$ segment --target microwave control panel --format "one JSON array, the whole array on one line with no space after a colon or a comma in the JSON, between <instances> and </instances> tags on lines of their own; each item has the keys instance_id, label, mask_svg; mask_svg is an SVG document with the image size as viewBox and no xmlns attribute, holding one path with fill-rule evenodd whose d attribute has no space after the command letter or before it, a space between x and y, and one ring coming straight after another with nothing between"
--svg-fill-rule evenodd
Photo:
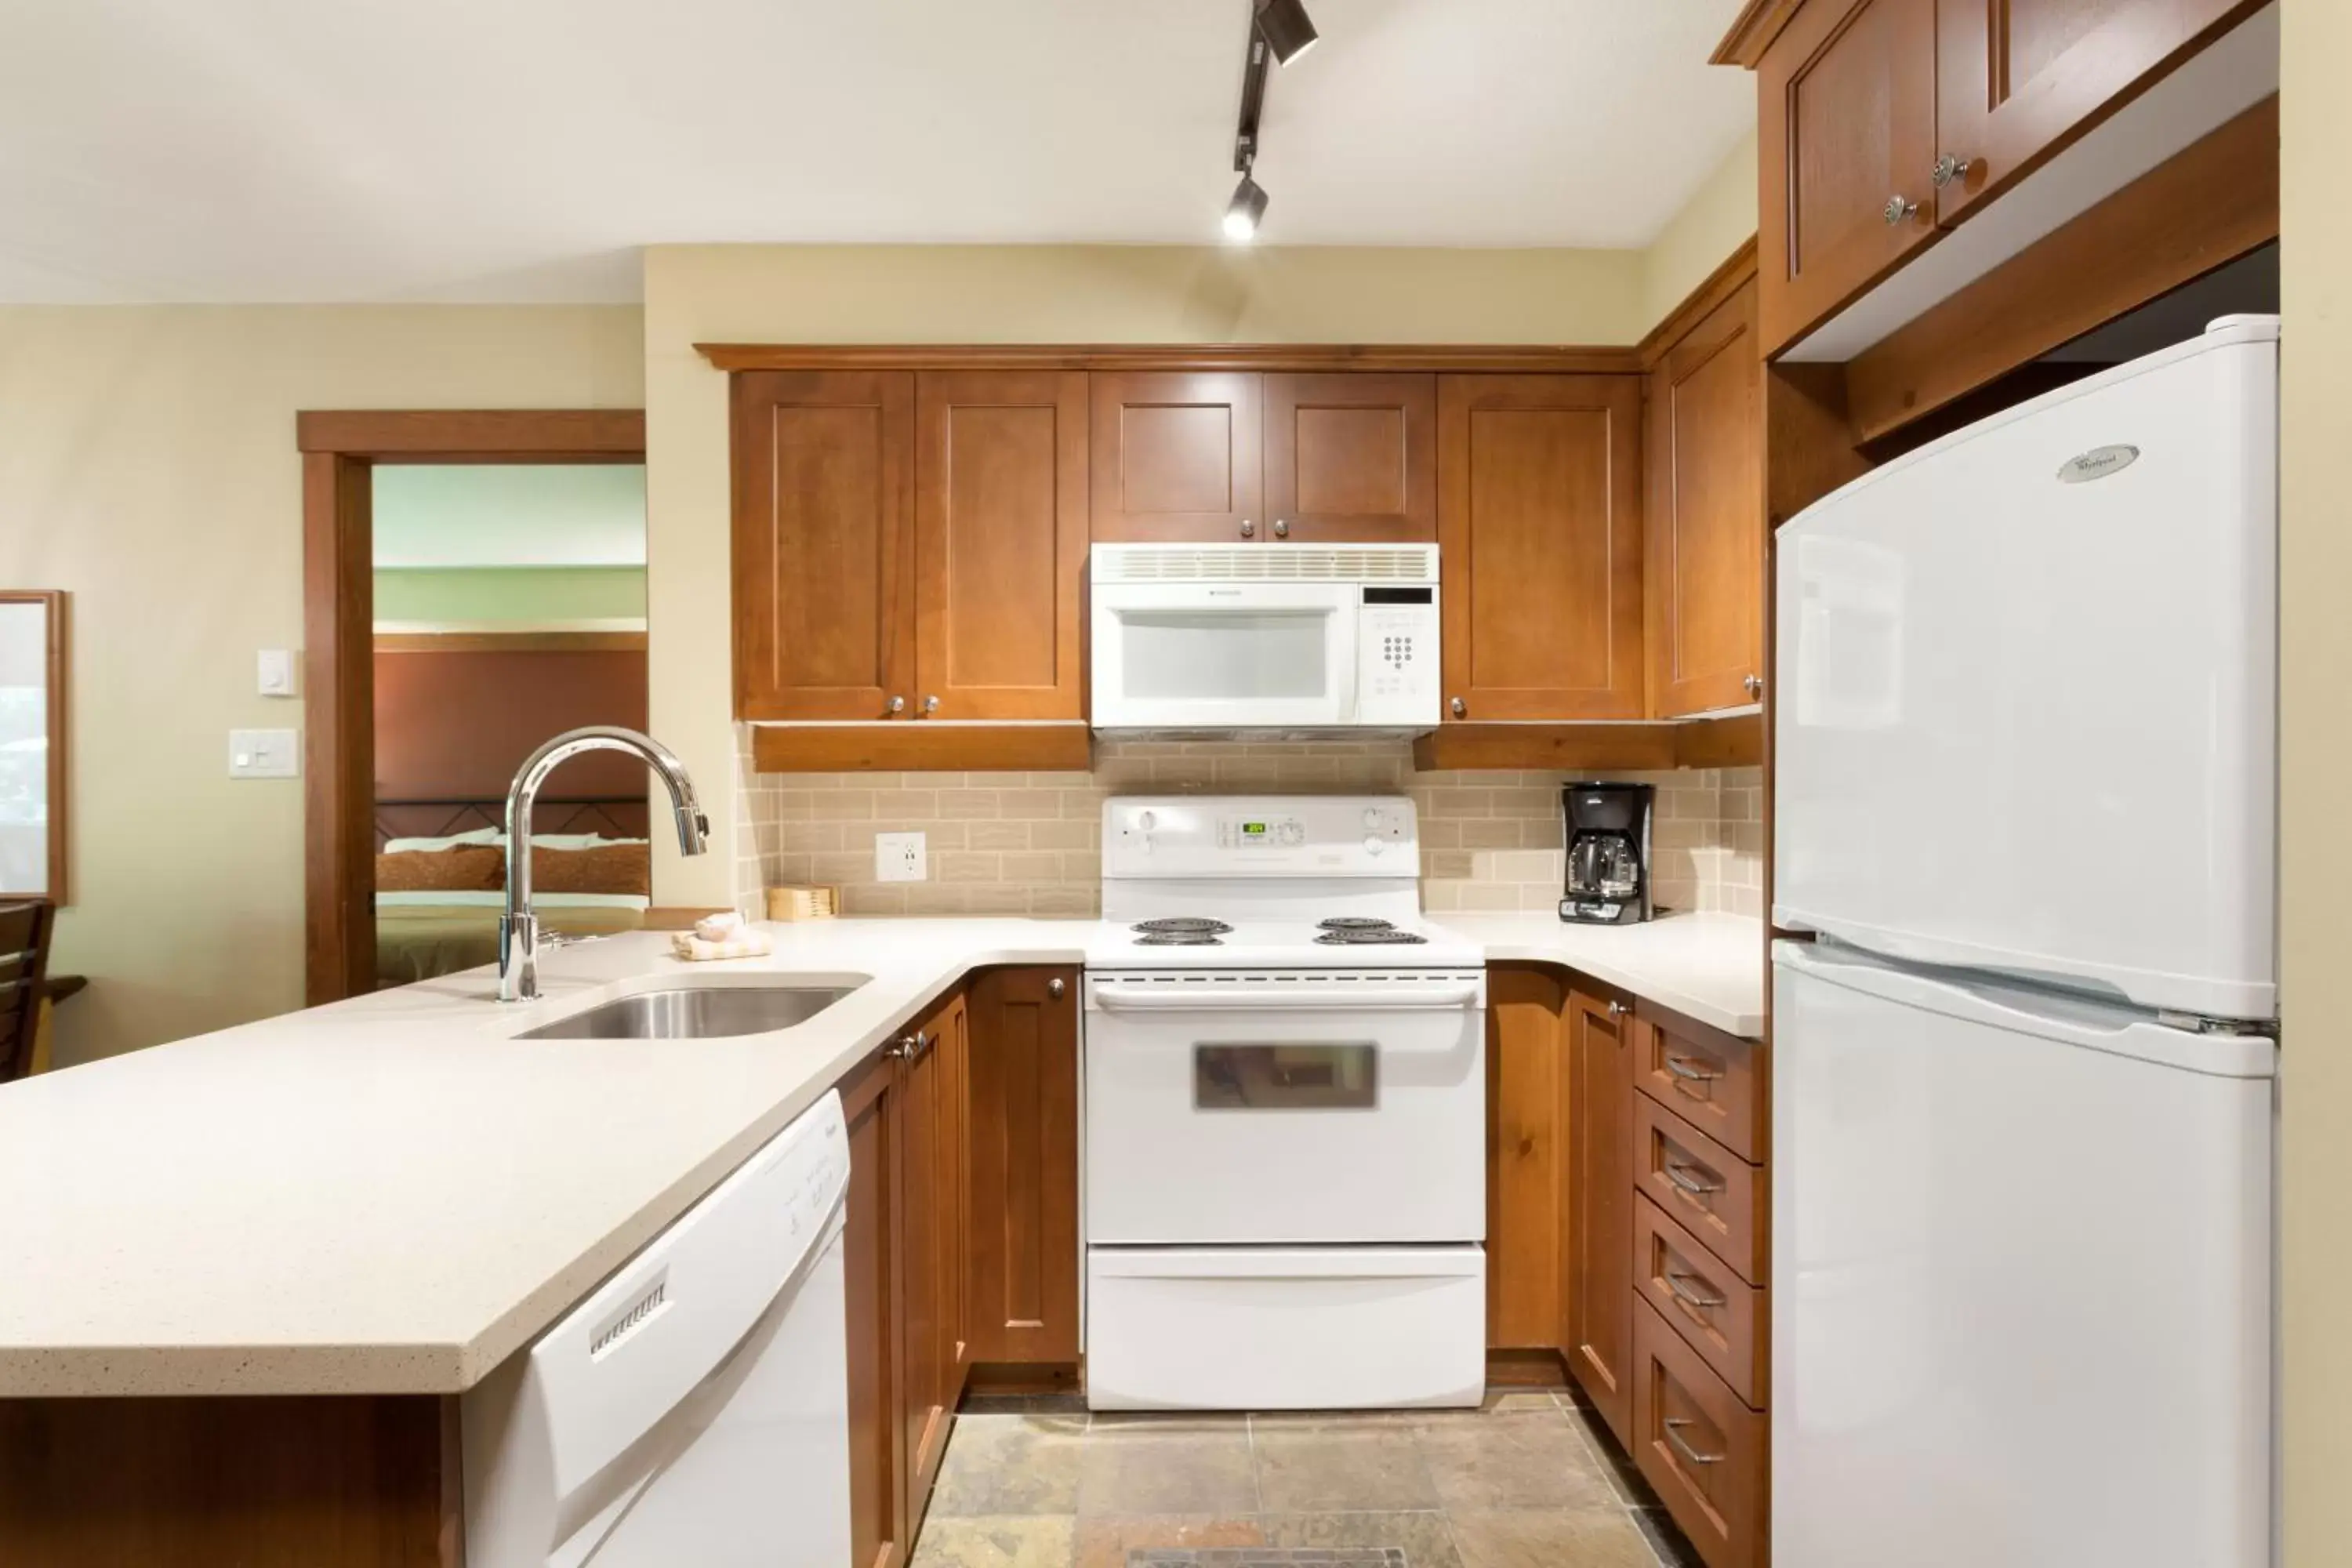
<instances>
[{"instance_id":1,"label":"microwave control panel","mask_svg":"<svg viewBox=\"0 0 2352 1568\"><path fill-rule=\"evenodd\" d=\"M1367 725L1433 726L1440 721L1439 612L1433 589L1389 591L1403 602L1381 602L1390 596L1369 589L1358 620L1357 721Z\"/></svg>"}]
</instances>

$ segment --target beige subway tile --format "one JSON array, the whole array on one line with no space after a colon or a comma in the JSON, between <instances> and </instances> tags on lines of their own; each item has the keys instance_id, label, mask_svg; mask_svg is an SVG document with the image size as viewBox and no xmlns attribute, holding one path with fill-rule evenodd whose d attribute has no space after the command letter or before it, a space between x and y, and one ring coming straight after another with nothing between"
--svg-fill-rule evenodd
<instances>
[{"instance_id":1,"label":"beige subway tile","mask_svg":"<svg viewBox=\"0 0 2352 1568\"><path fill-rule=\"evenodd\" d=\"M819 883L841 885L870 881L874 879L874 861L869 852L865 854L850 853L820 854L811 858L806 879Z\"/></svg>"},{"instance_id":2,"label":"beige subway tile","mask_svg":"<svg viewBox=\"0 0 2352 1568\"><path fill-rule=\"evenodd\" d=\"M1474 856L1466 850L1424 850L1423 858L1423 876L1430 879L1467 879L1474 875Z\"/></svg>"},{"instance_id":3,"label":"beige subway tile","mask_svg":"<svg viewBox=\"0 0 2352 1568\"><path fill-rule=\"evenodd\" d=\"M1496 816L1532 817L1559 813L1559 802L1557 794L1543 789L1515 786L1489 791L1490 808Z\"/></svg>"},{"instance_id":4,"label":"beige subway tile","mask_svg":"<svg viewBox=\"0 0 2352 1568\"><path fill-rule=\"evenodd\" d=\"M1564 822L1556 814L1541 819L1528 819L1519 822L1520 844L1523 848L1559 850L1564 849Z\"/></svg>"},{"instance_id":5,"label":"beige subway tile","mask_svg":"<svg viewBox=\"0 0 2352 1568\"><path fill-rule=\"evenodd\" d=\"M1061 789L1090 787L1093 782L1089 773L1082 771L1058 771L1055 772L1034 772L1024 775L1027 787Z\"/></svg>"},{"instance_id":6,"label":"beige subway tile","mask_svg":"<svg viewBox=\"0 0 2352 1568\"><path fill-rule=\"evenodd\" d=\"M787 852L762 858L762 874L767 882L778 885L805 885L815 880L812 858L808 854Z\"/></svg>"},{"instance_id":7,"label":"beige subway tile","mask_svg":"<svg viewBox=\"0 0 2352 1568\"><path fill-rule=\"evenodd\" d=\"M996 817L1001 815L1001 795L995 790L958 789L938 791L936 811L941 819L970 819Z\"/></svg>"},{"instance_id":8,"label":"beige subway tile","mask_svg":"<svg viewBox=\"0 0 2352 1568\"><path fill-rule=\"evenodd\" d=\"M1557 884L1521 885L1518 889L1520 910L1528 911L1557 913L1563 889Z\"/></svg>"},{"instance_id":9,"label":"beige subway tile","mask_svg":"<svg viewBox=\"0 0 2352 1568\"><path fill-rule=\"evenodd\" d=\"M1457 817L1484 817L1493 815L1492 791L1465 788L1440 788L1432 792L1430 809L1437 814Z\"/></svg>"},{"instance_id":10,"label":"beige subway tile","mask_svg":"<svg viewBox=\"0 0 2352 1568\"><path fill-rule=\"evenodd\" d=\"M1519 825L1512 820L1486 818L1462 818L1455 823L1458 839L1464 849L1488 850L1517 847L1520 842Z\"/></svg>"},{"instance_id":11,"label":"beige subway tile","mask_svg":"<svg viewBox=\"0 0 2352 1568\"><path fill-rule=\"evenodd\" d=\"M992 882L1001 879L1000 855L992 852L958 851L933 856L933 874L940 880L949 882Z\"/></svg>"},{"instance_id":12,"label":"beige subway tile","mask_svg":"<svg viewBox=\"0 0 2352 1568\"><path fill-rule=\"evenodd\" d=\"M970 890L963 886L936 882L927 882L905 885L905 912L916 916L934 916L966 913L972 908Z\"/></svg>"},{"instance_id":13,"label":"beige subway tile","mask_svg":"<svg viewBox=\"0 0 2352 1568\"><path fill-rule=\"evenodd\" d=\"M1031 851L1004 852L1000 858L1000 870L994 879L1027 886L1049 883L1061 879L1061 855L1055 851Z\"/></svg>"},{"instance_id":14,"label":"beige subway tile","mask_svg":"<svg viewBox=\"0 0 2352 1568\"><path fill-rule=\"evenodd\" d=\"M874 792L866 790L830 790L814 793L811 797L814 804L814 815L818 820L870 821L875 818Z\"/></svg>"},{"instance_id":15,"label":"beige subway tile","mask_svg":"<svg viewBox=\"0 0 2352 1568\"><path fill-rule=\"evenodd\" d=\"M1062 881L1098 882L1102 873L1102 862L1100 855L1091 849L1062 852L1059 857L1059 875Z\"/></svg>"},{"instance_id":16,"label":"beige subway tile","mask_svg":"<svg viewBox=\"0 0 2352 1568\"><path fill-rule=\"evenodd\" d=\"M1550 852L1537 850L1509 850L1495 852L1486 858L1486 874L1498 880L1518 883L1558 885L1562 874L1561 857Z\"/></svg>"},{"instance_id":17,"label":"beige subway tile","mask_svg":"<svg viewBox=\"0 0 2352 1568\"><path fill-rule=\"evenodd\" d=\"M1459 901L1459 890L1465 884L1450 879L1424 879L1421 888L1424 910L1431 912L1444 912L1457 910L1462 907Z\"/></svg>"},{"instance_id":18,"label":"beige subway tile","mask_svg":"<svg viewBox=\"0 0 2352 1568\"><path fill-rule=\"evenodd\" d=\"M1059 794L1055 811L1045 815L1065 818L1099 823L1103 797L1090 792L1065 791Z\"/></svg>"},{"instance_id":19,"label":"beige subway tile","mask_svg":"<svg viewBox=\"0 0 2352 1568\"><path fill-rule=\"evenodd\" d=\"M962 846L976 850L1027 849L1031 847L1033 826L1026 822L983 819L964 825L966 843Z\"/></svg>"},{"instance_id":20,"label":"beige subway tile","mask_svg":"<svg viewBox=\"0 0 2352 1568\"><path fill-rule=\"evenodd\" d=\"M1038 821L1025 825L1026 841L1023 847L1064 850L1094 848L1099 836L1099 822L1095 820L1057 820Z\"/></svg>"},{"instance_id":21,"label":"beige subway tile","mask_svg":"<svg viewBox=\"0 0 2352 1568\"><path fill-rule=\"evenodd\" d=\"M894 788L878 790L874 795L875 815L877 820L897 823L906 823L932 818L939 816L939 791Z\"/></svg>"},{"instance_id":22,"label":"beige subway tile","mask_svg":"<svg viewBox=\"0 0 2352 1568\"><path fill-rule=\"evenodd\" d=\"M907 911L906 888L920 884L851 884L841 887L844 914L861 917L904 915Z\"/></svg>"},{"instance_id":23,"label":"beige subway tile","mask_svg":"<svg viewBox=\"0 0 2352 1568\"><path fill-rule=\"evenodd\" d=\"M1030 891L1029 912L1041 917L1094 917L1099 911L1099 888L1095 885L1057 884L1035 888Z\"/></svg>"},{"instance_id":24,"label":"beige subway tile","mask_svg":"<svg viewBox=\"0 0 2352 1568\"><path fill-rule=\"evenodd\" d=\"M1050 790L1008 789L999 793L999 815L1006 819L1034 820L1062 816L1063 793Z\"/></svg>"},{"instance_id":25,"label":"beige subway tile","mask_svg":"<svg viewBox=\"0 0 2352 1568\"><path fill-rule=\"evenodd\" d=\"M789 852L836 851L847 847L844 824L835 820L813 821L786 821L780 823L781 848Z\"/></svg>"},{"instance_id":26,"label":"beige subway tile","mask_svg":"<svg viewBox=\"0 0 2352 1568\"><path fill-rule=\"evenodd\" d=\"M1418 821L1418 835L1421 847L1425 851L1433 849L1454 849L1461 847L1460 825L1455 819L1432 818Z\"/></svg>"},{"instance_id":27,"label":"beige subway tile","mask_svg":"<svg viewBox=\"0 0 2352 1568\"><path fill-rule=\"evenodd\" d=\"M1486 881L1459 883L1459 910L1484 911L1515 910L1519 907L1517 888L1509 884Z\"/></svg>"}]
</instances>

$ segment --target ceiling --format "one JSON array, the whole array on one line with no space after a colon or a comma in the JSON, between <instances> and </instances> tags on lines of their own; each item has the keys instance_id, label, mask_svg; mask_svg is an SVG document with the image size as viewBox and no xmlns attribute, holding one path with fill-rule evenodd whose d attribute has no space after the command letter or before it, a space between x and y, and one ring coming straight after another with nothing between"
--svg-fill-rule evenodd
<instances>
[{"instance_id":1,"label":"ceiling","mask_svg":"<svg viewBox=\"0 0 2352 1568\"><path fill-rule=\"evenodd\" d=\"M373 469L373 564L379 569L425 569L533 567L643 567L646 563L645 468L637 464L579 464L575 465L379 465Z\"/></svg>"},{"instance_id":2,"label":"ceiling","mask_svg":"<svg viewBox=\"0 0 2352 1568\"><path fill-rule=\"evenodd\" d=\"M1213 243L1234 180L1230 157L1248 0L0 0L0 301L628 300L639 296L638 247L655 243ZM1746 72L1704 63L1740 0L1308 0L1323 41L1271 82L1258 176L1273 197L1261 244L1638 247L1648 242L1753 122L1753 86Z\"/></svg>"}]
</instances>

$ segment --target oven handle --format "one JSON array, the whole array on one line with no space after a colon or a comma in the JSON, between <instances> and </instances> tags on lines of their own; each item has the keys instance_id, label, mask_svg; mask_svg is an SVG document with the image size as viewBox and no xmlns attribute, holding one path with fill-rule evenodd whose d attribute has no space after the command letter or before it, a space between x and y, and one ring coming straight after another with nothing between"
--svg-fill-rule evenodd
<instances>
[{"instance_id":1,"label":"oven handle","mask_svg":"<svg viewBox=\"0 0 2352 1568\"><path fill-rule=\"evenodd\" d=\"M1476 1005L1481 985L1475 980L1423 986L1389 985L1375 987L1292 985L1260 987L1218 984L1097 983L1090 996L1102 1010L1117 1012L1189 1012L1297 1010L1363 1012L1390 1011L1465 1010Z\"/></svg>"}]
</instances>

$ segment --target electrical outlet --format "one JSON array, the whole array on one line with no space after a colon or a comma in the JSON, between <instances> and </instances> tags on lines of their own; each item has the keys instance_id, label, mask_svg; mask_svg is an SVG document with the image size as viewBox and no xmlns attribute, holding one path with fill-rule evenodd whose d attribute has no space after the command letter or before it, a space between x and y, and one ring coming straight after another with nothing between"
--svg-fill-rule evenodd
<instances>
[{"instance_id":1,"label":"electrical outlet","mask_svg":"<svg viewBox=\"0 0 2352 1568\"><path fill-rule=\"evenodd\" d=\"M926 837L923 833L877 833L875 837L875 875L878 882L922 881L928 879Z\"/></svg>"}]
</instances>

